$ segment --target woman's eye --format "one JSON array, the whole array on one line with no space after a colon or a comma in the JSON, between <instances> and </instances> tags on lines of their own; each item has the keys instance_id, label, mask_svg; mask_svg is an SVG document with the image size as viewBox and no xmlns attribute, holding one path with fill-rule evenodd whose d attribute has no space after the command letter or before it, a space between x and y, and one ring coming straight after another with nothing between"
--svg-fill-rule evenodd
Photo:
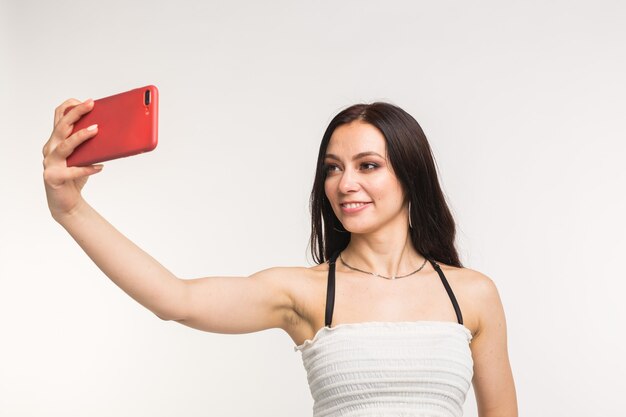
<instances>
[{"instance_id":1,"label":"woman's eye","mask_svg":"<svg viewBox=\"0 0 626 417\"><path fill-rule=\"evenodd\" d=\"M379 167L378 166L378 165L374 163L362 163L361 165L361 169L368 170L372 170Z\"/></svg>"},{"instance_id":2,"label":"woman's eye","mask_svg":"<svg viewBox=\"0 0 626 417\"><path fill-rule=\"evenodd\" d=\"M339 169L338 168L336 165L328 164L327 164L324 166L324 170L326 173L330 173L335 171Z\"/></svg>"}]
</instances>

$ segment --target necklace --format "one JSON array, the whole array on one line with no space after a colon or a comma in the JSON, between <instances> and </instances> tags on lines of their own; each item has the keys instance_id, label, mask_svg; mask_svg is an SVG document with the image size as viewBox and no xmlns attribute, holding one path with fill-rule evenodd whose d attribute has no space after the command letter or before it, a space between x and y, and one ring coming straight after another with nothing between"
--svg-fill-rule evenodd
<instances>
[{"instance_id":1,"label":"necklace","mask_svg":"<svg viewBox=\"0 0 626 417\"><path fill-rule=\"evenodd\" d=\"M342 255L340 252L339 257L343 264L348 268L355 271L367 274L373 275L374 277L378 277L390 280L407 277L412 275L422 270L425 265L427 260L425 258L423 264L416 270L408 274L400 276L396 276L388 277L372 272L366 271L353 267L346 263L344 259L343 260Z\"/></svg>"}]
</instances>

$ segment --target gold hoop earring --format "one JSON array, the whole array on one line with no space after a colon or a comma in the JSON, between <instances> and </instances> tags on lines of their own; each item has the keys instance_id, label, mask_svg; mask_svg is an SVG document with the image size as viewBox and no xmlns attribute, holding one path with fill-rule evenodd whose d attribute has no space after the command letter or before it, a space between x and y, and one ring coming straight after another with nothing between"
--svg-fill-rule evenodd
<instances>
[{"instance_id":1,"label":"gold hoop earring","mask_svg":"<svg viewBox=\"0 0 626 417\"><path fill-rule=\"evenodd\" d=\"M411 218L411 203L409 200L408 207L408 214L409 228L411 229L413 228Z\"/></svg>"}]
</instances>

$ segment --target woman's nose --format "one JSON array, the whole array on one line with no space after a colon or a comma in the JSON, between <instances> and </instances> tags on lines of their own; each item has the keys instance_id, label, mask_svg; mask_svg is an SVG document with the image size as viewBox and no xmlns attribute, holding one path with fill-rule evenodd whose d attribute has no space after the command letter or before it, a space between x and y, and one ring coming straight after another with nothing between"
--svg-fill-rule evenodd
<instances>
[{"instance_id":1,"label":"woman's nose","mask_svg":"<svg viewBox=\"0 0 626 417\"><path fill-rule=\"evenodd\" d=\"M360 187L356 177L355 173L349 170L345 170L342 174L339 184L339 188L340 192L344 193L348 193L358 191Z\"/></svg>"}]
</instances>

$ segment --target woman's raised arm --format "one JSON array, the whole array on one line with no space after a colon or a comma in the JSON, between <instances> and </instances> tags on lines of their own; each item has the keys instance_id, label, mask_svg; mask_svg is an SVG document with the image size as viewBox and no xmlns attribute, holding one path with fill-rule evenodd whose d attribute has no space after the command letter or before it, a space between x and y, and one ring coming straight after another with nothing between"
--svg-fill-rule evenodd
<instances>
[{"instance_id":1,"label":"woman's raised arm","mask_svg":"<svg viewBox=\"0 0 626 417\"><path fill-rule=\"evenodd\" d=\"M137 301L164 320L175 320L190 326L213 332L230 333L245 333L275 327L284 327L293 321L293 304L287 284L285 268L276 268L260 272L250 277L220 277L184 280L178 278L112 226L82 198L81 191L90 175L100 172L102 166L67 167L66 159L79 144L97 134L97 125L71 133L75 122L95 106L92 100L82 102L72 99L65 102L56 109L54 128L50 138L43 148L44 180L48 204L53 218L62 225L100 269L118 286ZM64 115L65 110L71 106L75 107Z\"/></svg>"}]
</instances>

